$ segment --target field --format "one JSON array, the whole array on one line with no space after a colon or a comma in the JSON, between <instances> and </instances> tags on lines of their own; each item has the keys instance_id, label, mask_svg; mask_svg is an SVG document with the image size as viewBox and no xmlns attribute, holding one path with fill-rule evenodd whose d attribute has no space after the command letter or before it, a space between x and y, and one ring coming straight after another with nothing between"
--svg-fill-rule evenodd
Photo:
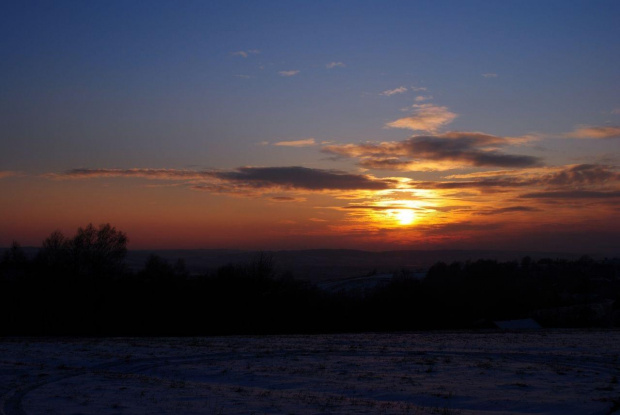
<instances>
[{"instance_id":1,"label":"field","mask_svg":"<svg viewBox=\"0 0 620 415\"><path fill-rule=\"evenodd\" d=\"M64 338L5 338L0 340L0 409L4 415L36 414L352 414L610 414L620 409L620 331L594 331L554 330L530 332L447 332L297 336L246 336L203 338L116 338L94 339Z\"/></svg>"}]
</instances>

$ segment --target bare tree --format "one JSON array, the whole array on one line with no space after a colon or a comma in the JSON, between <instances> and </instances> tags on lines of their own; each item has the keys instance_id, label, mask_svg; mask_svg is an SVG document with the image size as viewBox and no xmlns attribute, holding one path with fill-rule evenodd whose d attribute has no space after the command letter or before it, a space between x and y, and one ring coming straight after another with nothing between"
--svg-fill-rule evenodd
<instances>
[{"instance_id":1,"label":"bare tree","mask_svg":"<svg viewBox=\"0 0 620 415\"><path fill-rule=\"evenodd\" d=\"M72 238L66 238L59 230L55 231L47 238L43 242L39 257L46 265L55 267L72 268L80 274L95 275L104 274L120 270L127 252L126 244L128 240L126 234L118 230L109 224L103 224L96 228L91 224L87 226L78 228L76 235Z\"/></svg>"}]
</instances>

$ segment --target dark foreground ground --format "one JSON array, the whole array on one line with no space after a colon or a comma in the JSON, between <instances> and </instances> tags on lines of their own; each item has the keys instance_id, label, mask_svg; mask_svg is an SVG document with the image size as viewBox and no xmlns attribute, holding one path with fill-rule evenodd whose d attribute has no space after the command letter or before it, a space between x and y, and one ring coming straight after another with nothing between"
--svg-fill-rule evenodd
<instances>
[{"instance_id":1,"label":"dark foreground ground","mask_svg":"<svg viewBox=\"0 0 620 415\"><path fill-rule=\"evenodd\" d=\"M247 336L200 338L6 338L0 340L0 413L7 415L30 414L346 414L350 413L393 414L611 414L620 408L620 331L553 330L530 332L445 332L295 336Z\"/></svg>"}]
</instances>

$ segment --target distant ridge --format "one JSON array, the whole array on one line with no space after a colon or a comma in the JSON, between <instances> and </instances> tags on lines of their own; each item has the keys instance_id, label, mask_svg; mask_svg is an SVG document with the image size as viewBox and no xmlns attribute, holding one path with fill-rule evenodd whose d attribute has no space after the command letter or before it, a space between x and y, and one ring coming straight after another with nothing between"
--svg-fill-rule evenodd
<instances>
[{"instance_id":1,"label":"distant ridge","mask_svg":"<svg viewBox=\"0 0 620 415\"><path fill-rule=\"evenodd\" d=\"M200 274L213 271L225 265L249 262L261 252L272 255L278 272L291 272L294 277L315 282L344 279L366 275L391 273L406 269L410 271L424 271L437 262L442 261L448 263L456 261L463 262L469 260L488 259L500 261L517 261L526 256L536 259L546 258L576 260L584 254L555 252L473 250L395 250L378 252L348 249L320 249L298 250L254 251L215 249L177 250L137 250L129 251L126 262L131 269L141 269L150 254L156 254L172 263L178 259L183 259L191 274Z\"/></svg>"},{"instance_id":2,"label":"distant ridge","mask_svg":"<svg viewBox=\"0 0 620 415\"><path fill-rule=\"evenodd\" d=\"M396 272L405 269L418 272L427 270L431 266L439 261L450 263L455 261L462 262L483 259L502 261L517 261L527 256L535 260L543 258L574 260L586 254L596 259L603 259L603 255L583 253L485 250L407 250L369 251L349 249L274 250L269 251L226 249L168 249L164 250L129 250L125 262L131 270L141 270L150 254L158 255L172 264L179 259L183 260L190 273L196 275L214 271L228 264L248 263L261 252L272 255L277 271L281 273L289 272L296 278L315 282L332 281L363 276L371 274L384 274ZM38 247L22 247L28 257L34 257L38 251ZM0 248L1 256L7 248Z\"/></svg>"}]
</instances>

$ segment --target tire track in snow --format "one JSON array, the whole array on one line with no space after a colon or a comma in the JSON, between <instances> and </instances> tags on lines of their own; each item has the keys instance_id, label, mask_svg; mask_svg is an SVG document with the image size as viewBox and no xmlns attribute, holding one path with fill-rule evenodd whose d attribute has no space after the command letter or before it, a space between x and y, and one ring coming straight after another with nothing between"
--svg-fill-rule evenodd
<instances>
[{"instance_id":1,"label":"tire track in snow","mask_svg":"<svg viewBox=\"0 0 620 415\"><path fill-rule=\"evenodd\" d=\"M118 360L80 369L71 369L69 373L49 376L44 380L17 387L5 394L2 398L0 409L0 415L28 415L24 410L22 404L24 397L32 391L42 387L48 385L75 377L89 374L96 375L100 372L116 368L117 367L122 368L124 373L138 373L147 370L174 364L192 363L196 361L213 360L229 353L221 353L217 355L205 354L182 357L160 357L139 359L132 361L122 360Z\"/></svg>"},{"instance_id":2,"label":"tire track in snow","mask_svg":"<svg viewBox=\"0 0 620 415\"><path fill-rule=\"evenodd\" d=\"M426 349L410 350L403 349L384 352L377 350L357 350L353 351L337 350L315 350L310 353L308 349L294 347L276 351L270 351L264 356L258 351L226 351L222 352L194 354L187 356L170 356L143 358L132 360L122 359L87 367L70 369L63 373L56 373L44 379L14 388L3 396L0 402L0 415L28 415L23 406L24 399L31 392L39 388L72 378L85 375L100 376L111 370L118 374L134 374L166 366L197 363L230 362L247 359L264 359L268 360L298 356L316 356L327 355L334 359L348 359L357 357L370 358L435 358L440 359L449 357L462 362L470 362L474 366L476 362L489 361L494 365L521 363L534 365L554 370L555 365L560 371L563 367L569 370L584 371L611 376L619 375L620 371L616 363L610 360L608 356L588 354L580 355L577 350L566 353L536 353L532 351L521 351L503 352L499 351L435 350ZM604 412L599 411L592 415L618 414L620 407L615 400L610 400L610 407ZM468 370L464 366L459 370Z\"/></svg>"}]
</instances>

